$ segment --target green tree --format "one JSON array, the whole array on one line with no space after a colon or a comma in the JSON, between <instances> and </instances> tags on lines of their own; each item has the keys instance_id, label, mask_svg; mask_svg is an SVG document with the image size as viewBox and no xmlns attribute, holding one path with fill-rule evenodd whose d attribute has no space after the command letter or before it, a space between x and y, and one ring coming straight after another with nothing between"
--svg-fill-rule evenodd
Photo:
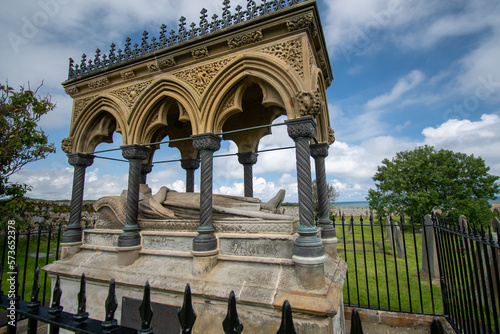
<instances>
[{"instance_id":1,"label":"green tree","mask_svg":"<svg viewBox=\"0 0 500 334\"><path fill-rule=\"evenodd\" d=\"M327 189L328 203L330 207L336 206L335 205L336 201L339 197L339 193L332 184L327 184ZM313 179L312 183L313 201L313 207L316 214L317 215L318 215L319 209L318 203L317 188L317 181Z\"/></svg>"},{"instance_id":2,"label":"green tree","mask_svg":"<svg viewBox=\"0 0 500 334\"><path fill-rule=\"evenodd\" d=\"M382 214L401 214L418 218L430 213L434 209L440 209L444 214L454 219L463 214L472 221L488 225L492 218L491 206L487 200L495 199L500 187L496 182L500 177L488 174L489 169L482 158L446 150L438 150L428 145L409 151L398 152L392 160L384 159L373 179L376 183L376 190L370 189L367 199L371 208Z\"/></svg>"},{"instance_id":3,"label":"green tree","mask_svg":"<svg viewBox=\"0 0 500 334\"><path fill-rule=\"evenodd\" d=\"M11 216L25 211L27 205L24 195L31 189L29 185L21 183L9 183L9 178L27 164L44 158L49 154L55 152L54 144L48 143L48 139L43 131L37 124L42 116L55 108L49 97L42 98L36 96L41 85L34 91L23 86L17 92L7 84L0 86L0 199L4 199L0 211L1 217Z\"/></svg>"}]
</instances>

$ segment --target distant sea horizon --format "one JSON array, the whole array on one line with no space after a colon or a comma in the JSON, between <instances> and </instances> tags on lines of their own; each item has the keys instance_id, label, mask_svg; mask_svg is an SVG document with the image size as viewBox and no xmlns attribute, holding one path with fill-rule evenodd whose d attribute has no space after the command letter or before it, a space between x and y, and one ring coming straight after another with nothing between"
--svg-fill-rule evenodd
<instances>
[{"instance_id":1,"label":"distant sea horizon","mask_svg":"<svg viewBox=\"0 0 500 334\"><path fill-rule=\"evenodd\" d=\"M367 201L340 201L342 202L338 202L334 205L337 207L369 207L369 202ZM500 198L497 198L499 199L489 201L491 205L496 204L500 204Z\"/></svg>"}]
</instances>

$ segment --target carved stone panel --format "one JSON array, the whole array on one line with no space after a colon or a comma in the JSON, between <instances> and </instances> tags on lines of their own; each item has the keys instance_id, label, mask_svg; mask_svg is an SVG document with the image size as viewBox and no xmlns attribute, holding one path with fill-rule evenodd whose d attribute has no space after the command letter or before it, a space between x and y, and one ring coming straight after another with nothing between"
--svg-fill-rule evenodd
<instances>
[{"instance_id":1,"label":"carved stone panel","mask_svg":"<svg viewBox=\"0 0 500 334\"><path fill-rule=\"evenodd\" d=\"M132 79L136 77L135 72L132 70L128 71L125 71L120 73L122 78L125 80L127 80Z\"/></svg>"},{"instance_id":2,"label":"carved stone panel","mask_svg":"<svg viewBox=\"0 0 500 334\"><path fill-rule=\"evenodd\" d=\"M263 35L261 30L257 30L257 31L248 32L248 33L238 36L228 40L228 45L230 49L234 49L242 46L258 42L262 40L263 39Z\"/></svg>"},{"instance_id":3,"label":"carved stone panel","mask_svg":"<svg viewBox=\"0 0 500 334\"><path fill-rule=\"evenodd\" d=\"M150 79L149 81L145 81L141 83L122 88L117 90L111 91L112 95L116 96L126 104L128 108L131 108L139 96L141 92L149 86L152 82Z\"/></svg>"},{"instance_id":4,"label":"carved stone panel","mask_svg":"<svg viewBox=\"0 0 500 334\"><path fill-rule=\"evenodd\" d=\"M169 57L171 58L160 59L157 61L158 65L158 68L161 70L167 69L171 67L176 66L176 63L173 57Z\"/></svg>"},{"instance_id":5,"label":"carved stone panel","mask_svg":"<svg viewBox=\"0 0 500 334\"><path fill-rule=\"evenodd\" d=\"M302 40L299 38L287 42L279 43L261 50L260 51L270 54L276 57L285 62L290 66L295 69L302 78L304 77L303 61L302 50Z\"/></svg>"},{"instance_id":6,"label":"carved stone panel","mask_svg":"<svg viewBox=\"0 0 500 334\"><path fill-rule=\"evenodd\" d=\"M219 71L225 67L231 60L231 58L227 58L216 62L211 63L192 69L184 70L173 74L178 78L184 80L188 82L195 87L200 94L202 94L208 85Z\"/></svg>"},{"instance_id":7,"label":"carved stone panel","mask_svg":"<svg viewBox=\"0 0 500 334\"><path fill-rule=\"evenodd\" d=\"M316 36L317 32L317 30L314 24L314 18L312 13L308 14L294 18L288 21L287 22L288 31L293 31L305 28L308 28L313 36Z\"/></svg>"},{"instance_id":8,"label":"carved stone panel","mask_svg":"<svg viewBox=\"0 0 500 334\"><path fill-rule=\"evenodd\" d=\"M89 82L88 86L91 90L98 89L105 86L110 84L110 82L109 78L105 77L104 78L100 78L96 80Z\"/></svg>"},{"instance_id":9,"label":"carved stone panel","mask_svg":"<svg viewBox=\"0 0 500 334\"><path fill-rule=\"evenodd\" d=\"M204 47L192 51L192 53L193 59L197 60L209 56L209 52L207 48L208 47Z\"/></svg>"},{"instance_id":10,"label":"carved stone panel","mask_svg":"<svg viewBox=\"0 0 500 334\"><path fill-rule=\"evenodd\" d=\"M76 87L73 87L65 89L65 92L72 97L77 94L79 93L79 89Z\"/></svg>"},{"instance_id":11,"label":"carved stone panel","mask_svg":"<svg viewBox=\"0 0 500 334\"><path fill-rule=\"evenodd\" d=\"M74 110L73 115L74 113L73 123L75 122L79 115L85 108L89 103L97 97L97 95L95 96L89 97L81 99L76 100L74 103Z\"/></svg>"}]
</instances>

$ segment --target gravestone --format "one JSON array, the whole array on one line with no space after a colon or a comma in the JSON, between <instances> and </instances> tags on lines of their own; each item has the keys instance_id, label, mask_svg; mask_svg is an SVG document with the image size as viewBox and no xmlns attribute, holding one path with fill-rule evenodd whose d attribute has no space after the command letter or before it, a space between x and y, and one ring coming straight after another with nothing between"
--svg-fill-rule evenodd
<instances>
[{"instance_id":1,"label":"gravestone","mask_svg":"<svg viewBox=\"0 0 500 334\"><path fill-rule=\"evenodd\" d=\"M426 215L424 218L424 224L422 236L422 267L421 271L425 274L433 279L439 279L440 276L439 267L437 256L436 244L433 223L430 215Z\"/></svg>"},{"instance_id":2,"label":"gravestone","mask_svg":"<svg viewBox=\"0 0 500 334\"><path fill-rule=\"evenodd\" d=\"M391 250L395 251L397 254L398 258L403 258L405 253L404 243L403 243L401 230L400 227L397 222L393 221L391 225L391 220L388 216L386 223L387 222L388 227L387 225L386 232L386 237L389 241Z\"/></svg>"}]
</instances>

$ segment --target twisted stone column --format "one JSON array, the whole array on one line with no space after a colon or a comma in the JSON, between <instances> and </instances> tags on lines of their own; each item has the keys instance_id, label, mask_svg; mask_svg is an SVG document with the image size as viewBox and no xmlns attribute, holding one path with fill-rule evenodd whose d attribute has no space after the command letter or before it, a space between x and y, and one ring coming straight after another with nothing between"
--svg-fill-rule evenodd
<instances>
[{"instance_id":1,"label":"twisted stone column","mask_svg":"<svg viewBox=\"0 0 500 334\"><path fill-rule=\"evenodd\" d=\"M299 237L294 241L293 259L296 265L296 274L299 285L306 289L316 289L321 287L324 282L324 263L326 259L324 255L324 249L322 241L318 236L317 230L314 226L314 221L312 195L310 157L310 140L314 136L316 123L312 116L308 116L285 121L289 136L295 141L296 151L296 158L298 189L300 227L298 230Z\"/></svg>"},{"instance_id":2,"label":"twisted stone column","mask_svg":"<svg viewBox=\"0 0 500 334\"><path fill-rule=\"evenodd\" d=\"M253 197L253 166L257 161L258 154L253 152L246 152L242 153L238 153L238 162L244 166L244 197Z\"/></svg>"},{"instance_id":3,"label":"twisted stone column","mask_svg":"<svg viewBox=\"0 0 500 334\"><path fill-rule=\"evenodd\" d=\"M219 149L221 138L211 133L197 135L191 136L194 148L200 152L201 162L201 175L200 198L200 225L197 231L198 234L193 241L193 252L209 252L217 249L217 239L213 233L214 231L212 219L213 177L213 153Z\"/></svg>"},{"instance_id":4,"label":"twisted stone column","mask_svg":"<svg viewBox=\"0 0 500 334\"><path fill-rule=\"evenodd\" d=\"M182 159L181 162L181 167L186 170L186 192L194 193L194 176L195 170L199 168L200 164L200 160L198 159Z\"/></svg>"},{"instance_id":5,"label":"twisted stone column","mask_svg":"<svg viewBox=\"0 0 500 334\"><path fill-rule=\"evenodd\" d=\"M126 146L121 146L122 152L122 156L129 161L129 173L127 199L126 214L125 225L123 229L123 234L120 235L118 239L118 247L131 247L140 245L140 229L137 223L140 185L141 181L141 170L142 160L147 159L151 150L147 147L136 145L128 145Z\"/></svg>"},{"instance_id":6,"label":"twisted stone column","mask_svg":"<svg viewBox=\"0 0 500 334\"><path fill-rule=\"evenodd\" d=\"M72 243L81 242L82 240L81 216L83 200L84 190L85 172L87 167L93 164L94 156L89 154L74 153L72 154L68 154L68 161L70 165L74 166L74 173L72 193L69 222L66 231L62 236L61 243Z\"/></svg>"},{"instance_id":7,"label":"twisted stone column","mask_svg":"<svg viewBox=\"0 0 500 334\"><path fill-rule=\"evenodd\" d=\"M321 232L321 238L326 239L335 238L336 236L335 228L332 226L329 215L329 205L327 184L325 166L325 159L328 155L328 151L329 145L326 143L320 143L310 146L311 154L315 161L317 193L319 213L318 222L322 229Z\"/></svg>"},{"instance_id":8,"label":"twisted stone column","mask_svg":"<svg viewBox=\"0 0 500 334\"><path fill-rule=\"evenodd\" d=\"M141 184L147 184L147 174L151 173L153 166L152 164L141 164Z\"/></svg>"}]
</instances>

